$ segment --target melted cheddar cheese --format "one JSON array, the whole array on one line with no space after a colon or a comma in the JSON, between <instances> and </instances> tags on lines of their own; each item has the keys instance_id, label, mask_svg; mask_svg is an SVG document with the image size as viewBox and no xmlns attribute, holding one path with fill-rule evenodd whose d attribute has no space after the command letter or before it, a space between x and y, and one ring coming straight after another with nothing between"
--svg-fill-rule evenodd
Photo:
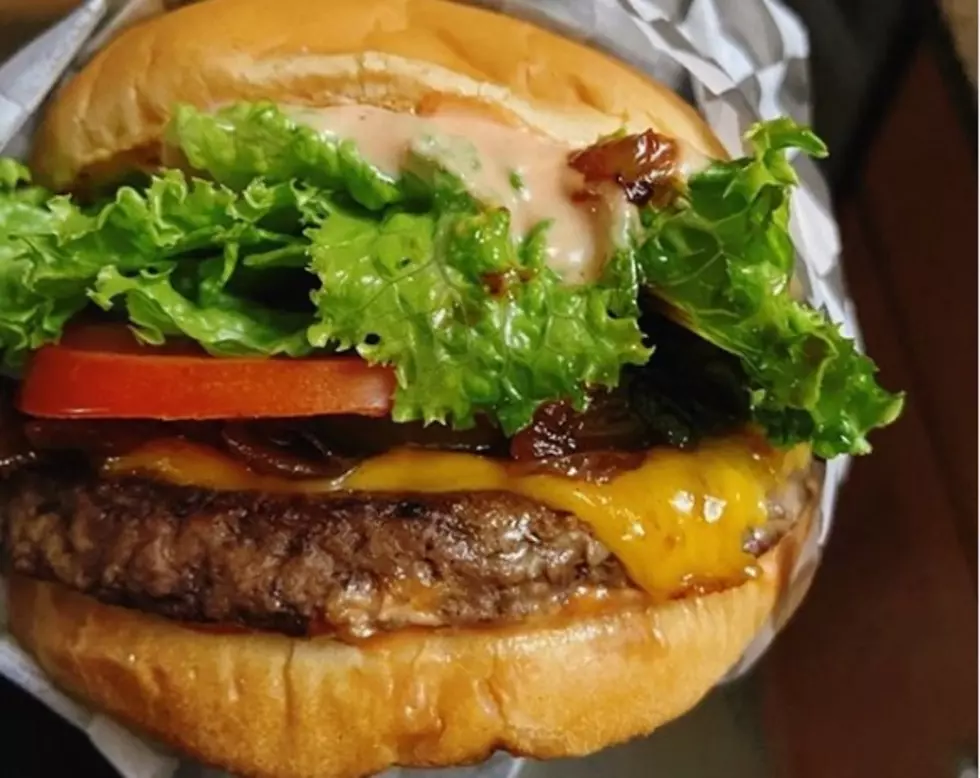
<instances>
[{"instance_id":1,"label":"melted cheddar cheese","mask_svg":"<svg viewBox=\"0 0 980 778\"><path fill-rule=\"evenodd\" d=\"M767 518L766 496L791 474L807 466L810 456L805 446L778 452L751 435L706 443L691 453L662 448L649 451L636 469L624 471L605 482L594 482L534 471L525 466L474 455L420 450L398 450L369 459L341 478L296 481L254 474L243 464L211 448L176 440L159 440L105 464L108 474L141 473L179 484L229 490L263 490L294 493L367 492L432 493L460 491L507 491L573 514L590 526L596 536L622 563L636 584L654 595L668 596L696 582L732 582L750 576L755 559L742 548L748 530L763 525Z\"/></svg>"}]
</instances>

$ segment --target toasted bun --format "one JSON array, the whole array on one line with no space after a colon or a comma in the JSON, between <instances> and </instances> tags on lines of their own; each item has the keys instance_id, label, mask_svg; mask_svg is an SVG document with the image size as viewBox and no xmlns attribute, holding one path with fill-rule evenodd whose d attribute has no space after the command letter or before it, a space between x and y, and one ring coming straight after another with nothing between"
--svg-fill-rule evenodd
<instances>
[{"instance_id":1,"label":"toasted bun","mask_svg":"<svg viewBox=\"0 0 980 778\"><path fill-rule=\"evenodd\" d=\"M696 112L670 90L609 56L514 18L444 0L275 0L211 0L159 17L124 33L105 49L56 97L37 136L33 165L41 181L61 191L107 178L158 154L160 135L176 103L207 107L238 100L270 100L314 106L353 102L410 111L443 98L482 104L505 117L558 140L584 145L625 125L632 129L653 128L708 156L724 156L724 149Z\"/></svg>"},{"instance_id":2,"label":"toasted bun","mask_svg":"<svg viewBox=\"0 0 980 778\"><path fill-rule=\"evenodd\" d=\"M410 631L355 646L326 639L300 640L272 634L210 634L131 610L108 606L58 586L14 576L9 582L9 629L58 684L91 704L203 761L241 774L282 778L349 778L370 775L391 765L440 766L477 762L499 748L540 759L584 754L647 732L689 710L732 667L775 606L809 522L809 518L763 558L760 578L719 593L643 608L632 608L591 616L575 615L544 625L461 631Z\"/></svg>"}]
</instances>

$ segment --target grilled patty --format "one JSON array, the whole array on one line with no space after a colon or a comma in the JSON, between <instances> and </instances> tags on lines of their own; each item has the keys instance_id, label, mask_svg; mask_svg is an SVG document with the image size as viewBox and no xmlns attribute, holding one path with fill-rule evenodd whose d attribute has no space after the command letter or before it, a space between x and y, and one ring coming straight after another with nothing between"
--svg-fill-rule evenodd
<instances>
[{"instance_id":1,"label":"grilled patty","mask_svg":"<svg viewBox=\"0 0 980 778\"><path fill-rule=\"evenodd\" d=\"M3 570L54 581L107 602L188 622L273 630L293 635L326 634L355 638L411 626L463 626L505 622L556 612L573 600L596 595L644 599L619 562L579 518L506 491L432 494L352 493L315 495L222 491L176 485L136 476L107 478L74 461L44 458L12 468L0 483L0 564ZM810 474L800 473L769 496L769 523L744 539L744 550L759 557L787 531L803 511L814 488Z\"/></svg>"},{"instance_id":2,"label":"grilled patty","mask_svg":"<svg viewBox=\"0 0 980 778\"><path fill-rule=\"evenodd\" d=\"M56 581L102 600L186 621L241 625L296 634L331 632L356 636L413 625L463 625L514 619L555 610L582 589L628 589L632 587L621 565L576 517L515 495L493 492L425 495L359 494L340 496L308 496L216 491L171 485L141 478L102 481L95 476L29 468L17 472L0 488L1 550L6 570Z\"/></svg>"}]
</instances>

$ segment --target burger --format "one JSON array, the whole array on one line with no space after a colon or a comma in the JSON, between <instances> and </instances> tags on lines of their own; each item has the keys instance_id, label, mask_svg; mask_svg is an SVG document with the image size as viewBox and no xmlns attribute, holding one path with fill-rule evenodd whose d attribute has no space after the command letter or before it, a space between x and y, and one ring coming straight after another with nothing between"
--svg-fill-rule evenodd
<instances>
[{"instance_id":1,"label":"burger","mask_svg":"<svg viewBox=\"0 0 980 778\"><path fill-rule=\"evenodd\" d=\"M473 764L498 749L539 758L585 754L650 731L690 709L733 665L776 606L817 508L825 460L869 451L867 433L896 419L903 399L876 384L874 364L822 313L799 298L788 218L795 177L788 155L827 153L814 133L786 118L759 123L746 134L744 156L732 159L693 109L663 86L603 53L512 18L443 0L208 0L153 19L118 36L54 97L36 136L30 166L0 161L0 347L5 365L0 540L11 632L57 684L80 700L206 763L247 775L355 778L396 766Z\"/></svg>"}]
</instances>

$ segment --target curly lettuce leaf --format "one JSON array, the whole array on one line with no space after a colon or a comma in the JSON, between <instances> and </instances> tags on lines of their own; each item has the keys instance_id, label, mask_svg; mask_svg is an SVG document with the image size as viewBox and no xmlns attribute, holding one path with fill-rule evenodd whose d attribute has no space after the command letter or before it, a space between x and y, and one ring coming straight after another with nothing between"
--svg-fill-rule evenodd
<instances>
[{"instance_id":1,"label":"curly lettuce leaf","mask_svg":"<svg viewBox=\"0 0 980 778\"><path fill-rule=\"evenodd\" d=\"M0 348L7 366L17 365L26 353L58 338L67 322L86 305L85 282L92 274L92 261L72 256L58 249L58 235L71 219L73 209L64 198L51 198L50 194L37 187L30 186L30 175L26 168L10 160L4 160L0 171Z\"/></svg>"},{"instance_id":2,"label":"curly lettuce leaf","mask_svg":"<svg viewBox=\"0 0 980 778\"><path fill-rule=\"evenodd\" d=\"M541 403L562 398L584 408L587 387L616 385L623 365L644 363L649 356L635 318L616 318L609 313L613 292L598 285L569 287L545 265L543 227L516 246L511 237L509 213L502 210L451 211L441 214L390 213L380 223L353 213L335 213L313 235L313 267L323 285L315 297L320 318L308 333L315 346L337 343L342 348L355 348L368 362L394 365L398 381L394 407L395 420L449 421L458 428L471 427L479 413L495 418L507 434L523 428Z\"/></svg>"},{"instance_id":3,"label":"curly lettuce leaf","mask_svg":"<svg viewBox=\"0 0 980 778\"><path fill-rule=\"evenodd\" d=\"M337 137L304 125L272 103L237 103L210 114L186 105L177 107L166 133L169 144L183 154L190 166L210 179L239 191L257 179L272 183L298 181L322 191L350 199L374 213L407 202L424 208L471 207L476 200L458 173L479 170L481 163L474 145L465 138L424 133L407 147L403 167L396 180L362 158L353 139ZM483 203L484 208L495 204Z\"/></svg>"},{"instance_id":4,"label":"curly lettuce leaf","mask_svg":"<svg viewBox=\"0 0 980 778\"><path fill-rule=\"evenodd\" d=\"M190 106L179 106L168 128L168 141L185 155L192 167L207 174L210 178L235 190L241 190L257 179L272 183L283 183L297 180L321 190L347 193L359 204L371 210L380 210L403 199L404 193L400 185L360 157L355 141L330 137L295 121L271 102L233 104L214 113L206 113Z\"/></svg>"},{"instance_id":5,"label":"curly lettuce leaf","mask_svg":"<svg viewBox=\"0 0 980 778\"><path fill-rule=\"evenodd\" d=\"M755 418L777 443L811 442L817 455L828 457L871 450L865 435L872 429L890 424L900 412L904 398L881 389L875 379L876 367L821 314L792 299L788 290L796 259L789 231L789 193L798 180L784 152L795 148L820 157L827 151L813 133L786 119L756 125L745 137L752 154L744 159L716 163L690 179L684 192L671 207L645 214L645 236L637 254L643 283L666 304L672 315L707 340L740 357L749 381Z\"/></svg>"},{"instance_id":6,"label":"curly lettuce leaf","mask_svg":"<svg viewBox=\"0 0 980 778\"><path fill-rule=\"evenodd\" d=\"M29 185L31 182L31 175L29 169L24 165L16 160L9 158L0 158L0 190L13 190L21 184Z\"/></svg>"},{"instance_id":7,"label":"curly lettuce leaf","mask_svg":"<svg viewBox=\"0 0 980 778\"><path fill-rule=\"evenodd\" d=\"M116 267L103 268L97 277L91 296L94 302L109 310L117 298L122 300L135 333L140 340L151 345L162 345L168 337L181 336L194 340L214 356L281 355L296 357L309 354L312 348L306 336L309 314L274 311L226 292L222 289L209 289L203 282L200 289L208 291L195 300L182 294L174 285L170 272L145 270L134 276L124 276Z\"/></svg>"},{"instance_id":8,"label":"curly lettuce leaf","mask_svg":"<svg viewBox=\"0 0 980 778\"><path fill-rule=\"evenodd\" d=\"M165 277L178 266L195 268L211 256L242 253L242 264L279 264L305 254L308 243L301 230L320 221L327 209L321 192L293 182L272 185L257 179L239 193L207 181L188 180L179 171L170 171L152 180L146 189L120 188L111 201L92 209L80 207L67 197L53 195L30 185L26 169L5 163L0 172L0 346L6 365L17 366L26 353L58 339L68 321L88 304L90 293L108 299L108 291L96 289L99 276L135 279ZM215 323L193 329L204 348L227 353L237 341L243 353L301 353L297 346L276 344L265 314L226 294L222 305L239 308L238 337L224 340L230 325L217 323L223 317L219 305L206 306L203 314ZM176 334L177 328L158 327L158 331ZM151 326L135 322L151 333ZM151 287L161 293L159 282ZM253 335L244 333L252 325Z\"/></svg>"}]
</instances>

